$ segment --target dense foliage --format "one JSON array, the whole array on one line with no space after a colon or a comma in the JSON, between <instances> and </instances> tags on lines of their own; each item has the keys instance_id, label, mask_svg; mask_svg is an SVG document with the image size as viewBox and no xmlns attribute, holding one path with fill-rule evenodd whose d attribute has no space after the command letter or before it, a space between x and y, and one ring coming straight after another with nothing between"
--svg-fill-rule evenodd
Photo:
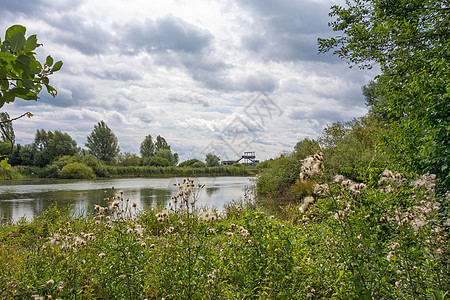
<instances>
[{"instance_id":1,"label":"dense foliage","mask_svg":"<svg viewBox=\"0 0 450 300\"><path fill-rule=\"evenodd\" d=\"M49 76L55 72L60 70L63 64L61 61L54 63L52 56L47 56L44 66L37 60L35 51L37 47L42 46L37 41L36 35L32 35L27 38L25 37L26 31L26 27L19 25L14 25L7 29L3 43L0 38L0 108L6 103L13 102L17 97L26 100L36 100L44 85L51 96L56 96L57 92L49 83Z\"/></svg>"},{"instance_id":2,"label":"dense foliage","mask_svg":"<svg viewBox=\"0 0 450 300\"><path fill-rule=\"evenodd\" d=\"M449 128L450 102L449 96L450 68L449 64L450 52L450 7L448 1L436 0L391 1L379 0L357 0L348 2L345 7L333 6L330 16L337 18L330 25L334 31L340 32L339 36L319 40L319 51L324 52L334 49L334 53L353 64L367 67L374 63L381 67L382 73L377 79L375 91L379 95L373 99L383 101L385 114L388 118L379 144L392 161L409 171L422 173L429 171L437 175L440 180L438 190L442 196L450 187L450 160Z\"/></svg>"},{"instance_id":3,"label":"dense foliage","mask_svg":"<svg viewBox=\"0 0 450 300\"><path fill-rule=\"evenodd\" d=\"M49 76L58 71L62 68L63 63L60 61L54 63L52 56L48 55L44 64L36 60L35 49L42 45L38 43L36 35L32 35L26 38L26 28L21 25L13 25L6 30L5 36L3 42L0 38L0 109L7 103L14 102L17 97L26 100L36 100L44 85L48 93L54 97L56 96L57 90L49 84ZM6 114L2 112L2 116L0 120L0 126L2 134L2 139L6 138L12 150L14 142L10 133L12 119ZM3 157L11 153L4 154L4 148L0 154L0 169L4 168L9 170L8 158ZM20 117L25 116L31 117L32 113L27 112Z\"/></svg>"},{"instance_id":4,"label":"dense foliage","mask_svg":"<svg viewBox=\"0 0 450 300\"><path fill-rule=\"evenodd\" d=\"M103 120L96 125L91 133L87 138L86 146L89 150L89 153L100 160L107 162L112 162L120 150L117 138L114 133L106 124Z\"/></svg>"},{"instance_id":5,"label":"dense foliage","mask_svg":"<svg viewBox=\"0 0 450 300\"><path fill-rule=\"evenodd\" d=\"M72 216L68 212L53 207L32 221L0 225L0 298L25 298L48 297L66 299L92 298L149 299L407 299L446 299L450 285L449 268L449 236L439 224L434 193L434 177L427 174L410 183L398 174L386 172L378 187L369 190L361 189L359 193L342 182L330 185L328 190L309 204L307 209L293 205L284 208L284 221L262 211L247 193L243 201L230 202L221 213L209 209L201 210L195 207L195 201L204 186L189 180L178 186L180 192L166 208L139 208L120 191L106 192L106 196L95 208L96 215L87 218Z\"/></svg>"}]
</instances>

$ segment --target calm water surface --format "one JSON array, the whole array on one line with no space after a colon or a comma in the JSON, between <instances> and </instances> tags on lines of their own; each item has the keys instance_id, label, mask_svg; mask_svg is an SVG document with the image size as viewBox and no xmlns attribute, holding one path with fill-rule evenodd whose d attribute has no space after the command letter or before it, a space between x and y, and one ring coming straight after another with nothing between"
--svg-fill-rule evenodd
<instances>
[{"instance_id":1,"label":"calm water surface","mask_svg":"<svg viewBox=\"0 0 450 300\"><path fill-rule=\"evenodd\" d=\"M165 206L173 195L178 192L174 184L182 182L184 178L127 178L125 179L74 180L39 179L25 180L17 180L0 182L0 222L16 221L23 217L30 219L37 216L50 206L55 204L59 207L66 207L70 205L73 212L85 214L93 211L94 205L103 203L105 191L111 192L113 187L124 192L123 196L138 204L139 208L150 206ZM254 182L252 177L202 177L194 178L196 183L201 183L206 185L200 195L198 206L207 206L222 209L227 202L242 198L246 190L253 188Z\"/></svg>"}]
</instances>

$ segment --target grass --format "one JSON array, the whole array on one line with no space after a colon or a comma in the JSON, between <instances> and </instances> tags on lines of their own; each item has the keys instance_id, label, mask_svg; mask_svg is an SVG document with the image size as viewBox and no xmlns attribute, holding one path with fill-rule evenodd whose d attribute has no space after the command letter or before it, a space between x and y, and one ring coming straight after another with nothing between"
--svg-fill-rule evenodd
<instances>
[{"instance_id":1,"label":"grass","mask_svg":"<svg viewBox=\"0 0 450 300\"><path fill-rule=\"evenodd\" d=\"M201 168L181 167L160 167L138 166L134 167L130 166L126 167L114 166L108 166L107 169L108 173L112 176L125 177L146 177L177 176L184 177L207 176L245 176L254 175L254 169L246 167L224 166L226 167L205 167Z\"/></svg>"},{"instance_id":2,"label":"grass","mask_svg":"<svg viewBox=\"0 0 450 300\"><path fill-rule=\"evenodd\" d=\"M68 209L51 208L30 222L0 225L0 298L7 299L46 299L145 299L448 299L450 275L448 227L442 225L446 220L439 220L438 207L429 183L434 178L424 177L414 187L404 181L387 181L378 187L356 190L340 184L334 184L300 212L301 203L292 203L283 208L283 218L271 216L255 204L254 196L248 193L242 201L231 201L221 213L213 209L196 207L196 199L204 186L188 180L178 186L179 192L165 208L138 208L119 191L108 191L103 199L98 200L104 206L95 206L92 217L84 218L71 215Z\"/></svg>"}]
</instances>

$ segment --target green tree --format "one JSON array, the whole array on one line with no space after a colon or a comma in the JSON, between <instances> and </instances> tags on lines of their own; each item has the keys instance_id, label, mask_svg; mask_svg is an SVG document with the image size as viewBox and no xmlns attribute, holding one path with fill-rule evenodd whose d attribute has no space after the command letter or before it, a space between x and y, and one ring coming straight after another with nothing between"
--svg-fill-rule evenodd
<instances>
[{"instance_id":1,"label":"green tree","mask_svg":"<svg viewBox=\"0 0 450 300\"><path fill-rule=\"evenodd\" d=\"M155 146L155 151L159 149L166 149L170 150L170 147L165 139L159 135L158 135L156 139Z\"/></svg>"},{"instance_id":2,"label":"green tree","mask_svg":"<svg viewBox=\"0 0 450 300\"><path fill-rule=\"evenodd\" d=\"M163 148L161 149L157 149L155 152L155 156L167 159L169 161L170 165L174 166L178 164L178 162L179 158L177 153L172 153L170 149L171 148Z\"/></svg>"},{"instance_id":3,"label":"green tree","mask_svg":"<svg viewBox=\"0 0 450 300\"><path fill-rule=\"evenodd\" d=\"M49 84L49 76L55 72L60 70L63 64L61 61L54 63L53 59L49 54L44 64L36 60L36 56L35 49L42 45L37 42L36 34L25 38L26 28L20 25L13 25L6 30L4 41L0 40L0 109L4 104L13 102L17 97L26 100L36 100L44 85L49 94L55 97L57 93L56 89ZM0 167L10 168L6 159L0 160ZM0 125L11 124L11 120L8 115L8 120L1 119ZM21 116L27 115L29 118L32 113L27 113Z\"/></svg>"},{"instance_id":4,"label":"green tree","mask_svg":"<svg viewBox=\"0 0 450 300\"><path fill-rule=\"evenodd\" d=\"M144 140L140 145L140 153L142 158L148 158L154 155L156 147L154 143L151 135L147 135Z\"/></svg>"},{"instance_id":5,"label":"green tree","mask_svg":"<svg viewBox=\"0 0 450 300\"><path fill-rule=\"evenodd\" d=\"M147 164L150 166L164 167L168 167L169 166L173 164L166 158L161 157L157 156L153 156L148 159Z\"/></svg>"},{"instance_id":6,"label":"green tree","mask_svg":"<svg viewBox=\"0 0 450 300\"><path fill-rule=\"evenodd\" d=\"M107 162L111 162L116 157L120 150L117 138L114 133L106 124L103 120L96 125L91 133L87 138L87 143L84 145L89 149L89 153L100 160Z\"/></svg>"},{"instance_id":7,"label":"green tree","mask_svg":"<svg viewBox=\"0 0 450 300\"><path fill-rule=\"evenodd\" d=\"M12 126L12 122L8 121L10 120L9 114L5 112L1 112L0 115L0 132L1 136L0 147L0 156L7 156L10 158L11 154L12 154L15 142L15 136L14 131Z\"/></svg>"},{"instance_id":8,"label":"green tree","mask_svg":"<svg viewBox=\"0 0 450 300\"><path fill-rule=\"evenodd\" d=\"M25 100L37 100L42 87L45 86L47 90L52 96L56 96L57 92L49 83L49 76L61 69L63 64L60 60L54 64L52 56L47 56L46 61L43 66L36 58L35 49L42 45L37 42L36 34L25 38L26 28L20 25L14 25L7 29L3 43L0 39L0 108L6 103L12 102L17 98L21 98Z\"/></svg>"},{"instance_id":9,"label":"green tree","mask_svg":"<svg viewBox=\"0 0 450 300\"><path fill-rule=\"evenodd\" d=\"M301 159L303 159L310 155L311 155L317 152L320 148L318 141L311 139L306 138L297 143L294 148L294 154Z\"/></svg>"},{"instance_id":10,"label":"green tree","mask_svg":"<svg viewBox=\"0 0 450 300\"><path fill-rule=\"evenodd\" d=\"M178 166L181 167L204 167L207 165L201 161L197 159L190 159L180 163Z\"/></svg>"},{"instance_id":11,"label":"green tree","mask_svg":"<svg viewBox=\"0 0 450 300\"><path fill-rule=\"evenodd\" d=\"M129 153L130 152L125 152L123 153L119 153L117 157L117 165L122 166L139 166L140 162L140 158L135 154Z\"/></svg>"},{"instance_id":12,"label":"green tree","mask_svg":"<svg viewBox=\"0 0 450 300\"><path fill-rule=\"evenodd\" d=\"M208 167L215 167L220 166L220 158L217 156L210 153L209 152L206 156L205 160Z\"/></svg>"},{"instance_id":13,"label":"green tree","mask_svg":"<svg viewBox=\"0 0 450 300\"><path fill-rule=\"evenodd\" d=\"M35 165L42 167L50 163L57 158L67 155L71 156L78 152L77 144L67 133L63 133L57 130L53 132L51 131L45 132L47 131L43 130L37 130L34 141L33 146L35 150Z\"/></svg>"},{"instance_id":14,"label":"green tree","mask_svg":"<svg viewBox=\"0 0 450 300\"><path fill-rule=\"evenodd\" d=\"M448 117L450 113L450 95L448 85L450 81L450 33L449 2L445 0L413 0L409 1L397 0L355 0L346 2L346 7L333 6L330 16L337 18L330 25L334 31L340 32L339 36L319 40L319 52L326 52L334 49L333 53L353 64L365 68L377 63L383 72L376 80L383 83L377 88L377 92L386 102L386 108L389 119L386 129L380 133L380 144L391 157L392 161L411 172L431 172L436 174L440 180L440 191L443 193L450 188L450 142L448 137L450 133L450 122Z\"/></svg>"}]
</instances>

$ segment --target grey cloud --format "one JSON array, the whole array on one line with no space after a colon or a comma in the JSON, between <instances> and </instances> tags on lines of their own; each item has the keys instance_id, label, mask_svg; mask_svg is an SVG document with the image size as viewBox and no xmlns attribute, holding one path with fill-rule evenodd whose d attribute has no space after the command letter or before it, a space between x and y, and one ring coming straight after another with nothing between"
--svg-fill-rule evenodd
<instances>
[{"instance_id":1,"label":"grey cloud","mask_svg":"<svg viewBox=\"0 0 450 300\"><path fill-rule=\"evenodd\" d=\"M88 87L82 85L68 86L66 84L65 89L59 88L58 91L58 95L54 98L49 95L45 93L41 93L41 98L39 101L45 104L58 107L83 107L83 102L86 103L91 99L95 97L95 96Z\"/></svg>"},{"instance_id":2,"label":"grey cloud","mask_svg":"<svg viewBox=\"0 0 450 300\"><path fill-rule=\"evenodd\" d=\"M265 29L261 32L257 27L253 33L245 35L241 40L243 47L250 51L258 53L266 60L313 61L338 62L338 59L328 54L322 55L318 55L317 38L329 35L331 30L327 27L328 20L329 3L318 3L310 1L301 1L283 0L279 1L259 0L250 0L252 1L240 2L242 6L254 14L256 22L260 22L260 27Z\"/></svg>"},{"instance_id":3,"label":"grey cloud","mask_svg":"<svg viewBox=\"0 0 450 300\"><path fill-rule=\"evenodd\" d=\"M104 70L95 70L97 71L92 70L86 71L86 74L101 79L111 80L126 81L136 81L142 79L142 76L136 72L131 70L121 69L123 70L108 70L102 69Z\"/></svg>"},{"instance_id":4,"label":"grey cloud","mask_svg":"<svg viewBox=\"0 0 450 300\"><path fill-rule=\"evenodd\" d=\"M209 45L213 38L212 34L205 30L195 26L179 18L169 15L155 21L147 19L142 24L130 26L124 30L123 48L126 52L134 54L141 50L151 53L156 52L169 52L174 51L178 52L195 53L201 52Z\"/></svg>"},{"instance_id":5,"label":"grey cloud","mask_svg":"<svg viewBox=\"0 0 450 300\"><path fill-rule=\"evenodd\" d=\"M84 3L84 1L80 0L79 1L63 0L54 1L50 0L22 0L18 1L4 0L0 0L0 6L3 12L9 12L14 14L18 14L27 15L32 18L33 16L40 17L47 12L56 10L60 11L64 10L71 11L75 9Z\"/></svg>"},{"instance_id":6,"label":"grey cloud","mask_svg":"<svg viewBox=\"0 0 450 300\"><path fill-rule=\"evenodd\" d=\"M202 95L193 93L172 93L172 94L168 96L168 98L171 102L176 103L186 103L196 105L200 105L204 107L209 107L209 103L206 98Z\"/></svg>"},{"instance_id":7,"label":"grey cloud","mask_svg":"<svg viewBox=\"0 0 450 300\"><path fill-rule=\"evenodd\" d=\"M59 43L65 44L70 47L76 49L82 53L88 55L96 55L108 52L112 46L114 41L112 34L101 27L99 23L95 22L89 22L78 16L65 14L58 17L48 20L48 23L54 27L60 29L50 34L53 40Z\"/></svg>"},{"instance_id":8,"label":"grey cloud","mask_svg":"<svg viewBox=\"0 0 450 300\"><path fill-rule=\"evenodd\" d=\"M317 108L309 110L298 109L294 109L289 115L290 119L297 120L302 120L310 122L319 122L321 129L326 123L330 123L336 121L344 121L348 119L344 111L339 106L338 108L332 107L327 107L325 108Z\"/></svg>"}]
</instances>

